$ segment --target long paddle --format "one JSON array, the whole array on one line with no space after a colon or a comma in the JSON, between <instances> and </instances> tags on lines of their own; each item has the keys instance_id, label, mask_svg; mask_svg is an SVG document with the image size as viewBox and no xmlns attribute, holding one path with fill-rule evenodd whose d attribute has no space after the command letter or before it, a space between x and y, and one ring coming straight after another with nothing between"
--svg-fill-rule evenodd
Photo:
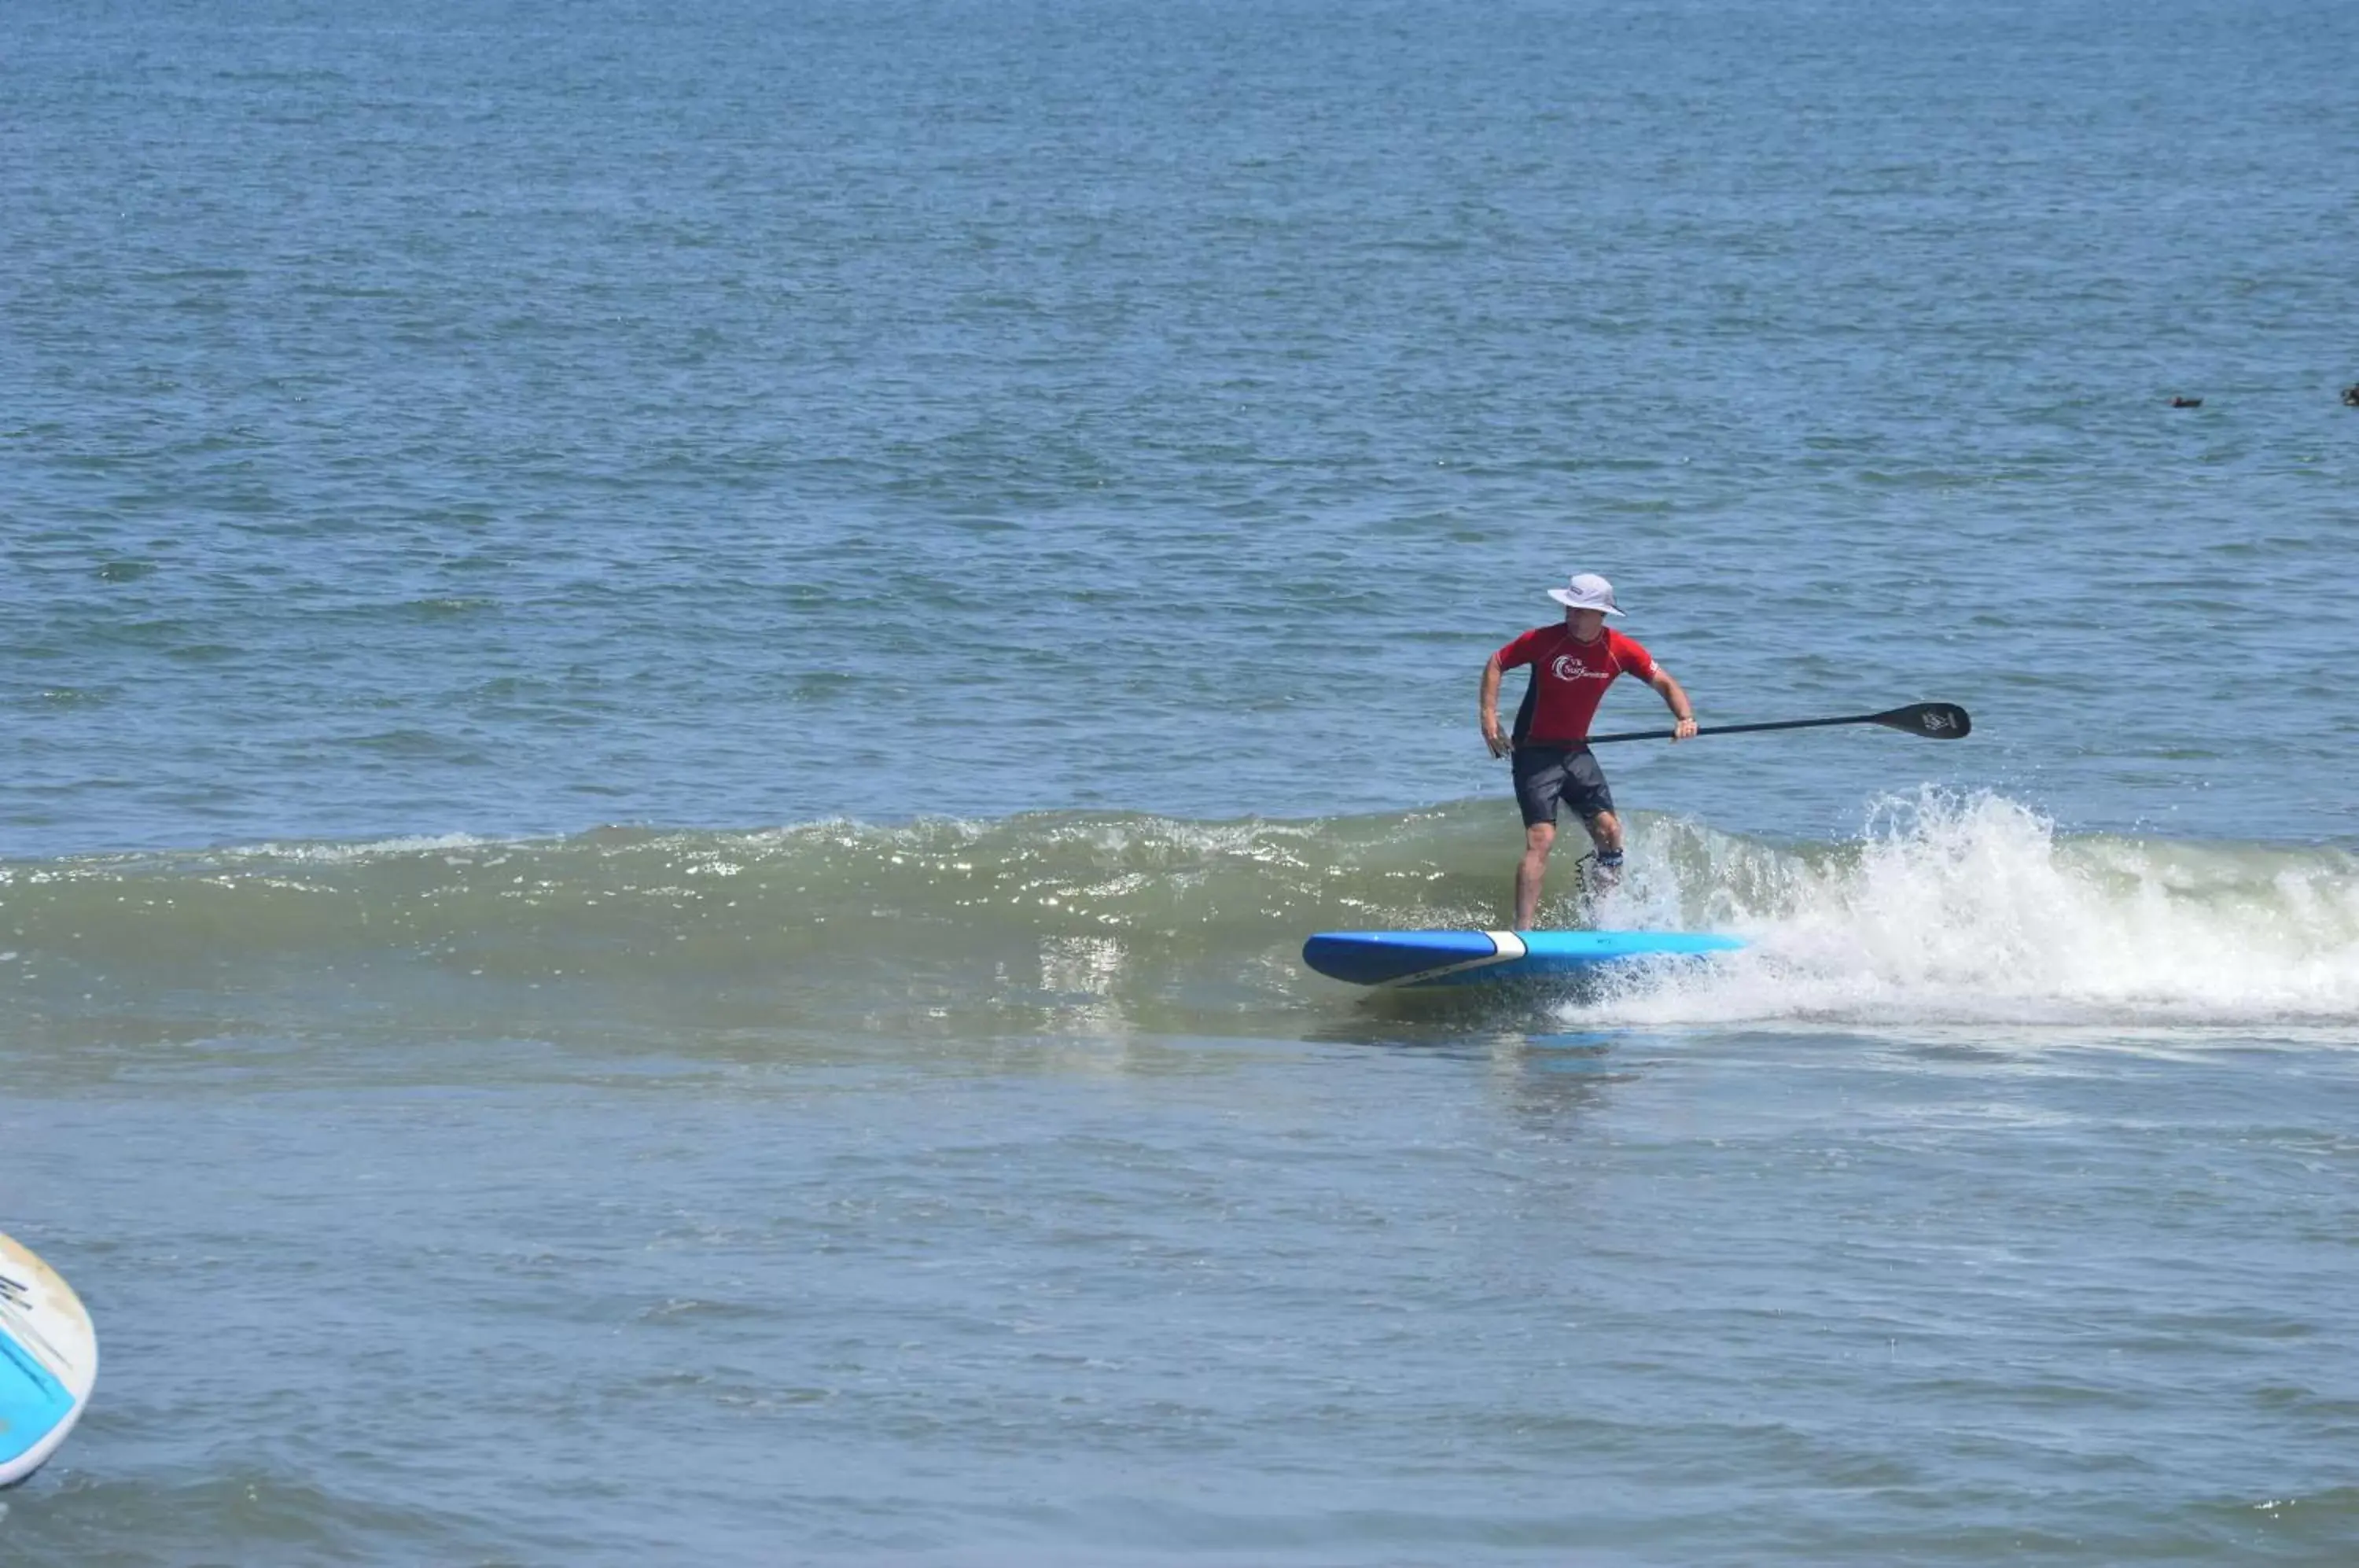
<instances>
[{"instance_id":1,"label":"long paddle","mask_svg":"<svg viewBox=\"0 0 2359 1568\"><path fill-rule=\"evenodd\" d=\"M1934 739L1959 739L1971 733L1971 719L1963 708L1951 703L1930 702L1911 705L1875 714L1699 727L1696 735L1719 735L1866 724L1875 724ZM1675 731L1668 729L1590 735L1586 744L1675 738Z\"/></svg>"}]
</instances>

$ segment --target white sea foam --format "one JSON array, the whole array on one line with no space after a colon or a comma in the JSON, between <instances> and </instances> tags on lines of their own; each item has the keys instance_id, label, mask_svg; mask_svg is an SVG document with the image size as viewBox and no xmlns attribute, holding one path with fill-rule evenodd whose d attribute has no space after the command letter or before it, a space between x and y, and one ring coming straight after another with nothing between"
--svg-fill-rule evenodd
<instances>
[{"instance_id":1,"label":"white sea foam","mask_svg":"<svg viewBox=\"0 0 2359 1568\"><path fill-rule=\"evenodd\" d=\"M1583 1010L1583 1017L1655 1023L1761 1020L2147 1026L2359 1022L2359 863L2340 851L2106 838L2071 840L2026 807L1997 795L1928 795L1878 803L1860 843L1836 851L1779 851L1673 825L1640 842L1625 915L1635 923L1672 924L1701 909L1713 924L1746 934L1756 945L1708 972L1653 980Z\"/></svg>"}]
</instances>

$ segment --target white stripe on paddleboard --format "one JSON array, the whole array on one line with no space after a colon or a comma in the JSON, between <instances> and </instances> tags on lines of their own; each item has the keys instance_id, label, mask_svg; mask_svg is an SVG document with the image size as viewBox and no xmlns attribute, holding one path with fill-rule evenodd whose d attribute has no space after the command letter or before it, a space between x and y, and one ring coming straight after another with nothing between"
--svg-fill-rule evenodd
<instances>
[{"instance_id":1,"label":"white stripe on paddleboard","mask_svg":"<svg viewBox=\"0 0 2359 1568\"><path fill-rule=\"evenodd\" d=\"M1512 931L1482 932L1493 942L1495 950L1492 954L1465 960L1402 975L1382 983L1386 986L1404 986L1420 984L1447 975L1516 961L1527 956L1527 948L1522 938Z\"/></svg>"}]
</instances>

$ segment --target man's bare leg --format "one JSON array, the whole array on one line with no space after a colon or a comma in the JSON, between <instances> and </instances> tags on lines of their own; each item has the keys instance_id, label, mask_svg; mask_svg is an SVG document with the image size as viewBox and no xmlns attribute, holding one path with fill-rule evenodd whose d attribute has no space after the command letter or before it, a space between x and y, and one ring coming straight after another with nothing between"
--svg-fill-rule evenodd
<instances>
[{"instance_id":1,"label":"man's bare leg","mask_svg":"<svg viewBox=\"0 0 2359 1568\"><path fill-rule=\"evenodd\" d=\"M1516 931L1534 930L1544 875L1556 832L1552 823L1535 823L1527 826L1526 848L1517 866L1515 882Z\"/></svg>"}]
</instances>

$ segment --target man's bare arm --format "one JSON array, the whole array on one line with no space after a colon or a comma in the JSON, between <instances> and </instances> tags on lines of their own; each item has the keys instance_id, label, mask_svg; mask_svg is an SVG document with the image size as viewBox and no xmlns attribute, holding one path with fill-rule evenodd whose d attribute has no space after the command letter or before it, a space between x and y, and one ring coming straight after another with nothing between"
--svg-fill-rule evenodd
<instances>
[{"instance_id":1,"label":"man's bare arm","mask_svg":"<svg viewBox=\"0 0 2359 1568\"><path fill-rule=\"evenodd\" d=\"M1487 660L1482 677L1479 711L1480 726L1487 746L1494 757L1506 756L1512 748L1512 742L1501 732L1497 713L1497 702L1503 673L1496 654L1493 654Z\"/></svg>"},{"instance_id":2,"label":"man's bare arm","mask_svg":"<svg viewBox=\"0 0 2359 1568\"><path fill-rule=\"evenodd\" d=\"M1674 738L1680 740L1692 737L1696 731L1692 705L1683 689L1674 678L1658 665L1647 682L1662 697L1677 722Z\"/></svg>"}]
</instances>

